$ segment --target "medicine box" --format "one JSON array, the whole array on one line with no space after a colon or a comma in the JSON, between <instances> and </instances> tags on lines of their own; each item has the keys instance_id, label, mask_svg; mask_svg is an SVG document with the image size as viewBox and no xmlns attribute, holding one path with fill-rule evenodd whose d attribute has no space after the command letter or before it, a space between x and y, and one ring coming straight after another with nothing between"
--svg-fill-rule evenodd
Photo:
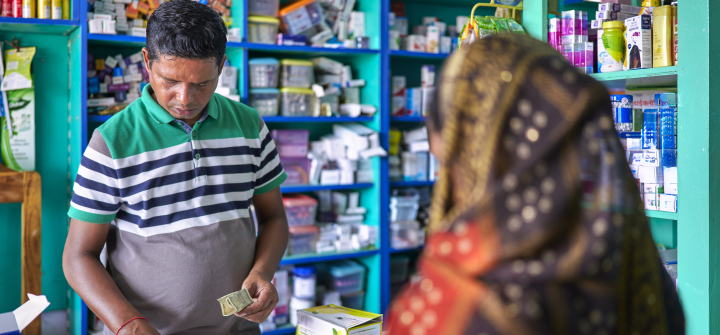
<instances>
[{"instance_id":1,"label":"medicine box","mask_svg":"<svg viewBox=\"0 0 720 335\"><path fill-rule=\"evenodd\" d=\"M659 210L669 212L677 212L677 195L661 194L659 196Z\"/></svg>"},{"instance_id":2,"label":"medicine box","mask_svg":"<svg viewBox=\"0 0 720 335\"><path fill-rule=\"evenodd\" d=\"M625 19L626 33L625 33L627 45L625 65L624 68L629 69L652 68L652 18L648 15L641 15Z\"/></svg>"},{"instance_id":3,"label":"medicine box","mask_svg":"<svg viewBox=\"0 0 720 335\"><path fill-rule=\"evenodd\" d=\"M645 209L650 210L659 210L659 199L658 194L649 193L645 193L644 196Z\"/></svg>"},{"instance_id":4,"label":"medicine box","mask_svg":"<svg viewBox=\"0 0 720 335\"><path fill-rule=\"evenodd\" d=\"M662 188L662 184L648 183L644 183L643 186L643 193L648 194L650 193L655 194L661 193Z\"/></svg>"},{"instance_id":5,"label":"medicine box","mask_svg":"<svg viewBox=\"0 0 720 335\"><path fill-rule=\"evenodd\" d=\"M420 116L422 109L422 88L412 88L407 90L406 111L405 115L412 116Z\"/></svg>"},{"instance_id":6,"label":"medicine box","mask_svg":"<svg viewBox=\"0 0 720 335\"><path fill-rule=\"evenodd\" d=\"M426 51L429 53L439 53L440 33L440 29L436 26L427 26L426 29Z\"/></svg>"},{"instance_id":7,"label":"medicine box","mask_svg":"<svg viewBox=\"0 0 720 335\"><path fill-rule=\"evenodd\" d=\"M322 306L314 307L297 311L298 317L297 335L304 335L327 334L341 334L354 335L358 334L367 335L380 335L382 332L382 325L383 315L371 313L330 304Z\"/></svg>"}]
</instances>

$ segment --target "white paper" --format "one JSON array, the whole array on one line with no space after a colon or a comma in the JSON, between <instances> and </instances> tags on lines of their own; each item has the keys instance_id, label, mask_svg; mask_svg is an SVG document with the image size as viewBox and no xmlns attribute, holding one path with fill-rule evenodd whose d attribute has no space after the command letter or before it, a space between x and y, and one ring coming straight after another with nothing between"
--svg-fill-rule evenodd
<instances>
[{"instance_id":1,"label":"white paper","mask_svg":"<svg viewBox=\"0 0 720 335\"><path fill-rule=\"evenodd\" d=\"M25 303L13 311L18 327L18 329L22 331L25 328L47 308L50 304L45 296L43 295L38 296L28 293L29 300Z\"/></svg>"}]
</instances>

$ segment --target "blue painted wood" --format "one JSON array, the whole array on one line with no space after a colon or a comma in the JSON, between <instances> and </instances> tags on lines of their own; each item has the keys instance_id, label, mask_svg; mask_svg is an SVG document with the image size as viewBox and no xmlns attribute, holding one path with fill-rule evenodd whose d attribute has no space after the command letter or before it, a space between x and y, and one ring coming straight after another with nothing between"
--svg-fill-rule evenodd
<instances>
[{"instance_id":1,"label":"blue painted wood","mask_svg":"<svg viewBox=\"0 0 720 335\"><path fill-rule=\"evenodd\" d=\"M408 123L412 122L416 122L421 123L426 122L426 117L420 116L395 116L390 118L391 123L392 122L408 122Z\"/></svg>"},{"instance_id":2,"label":"blue painted wood","mask_svg":"<svg viewBox=\"0 0 720 335\"><path fill-rule=\"evenodd\" d=\"M231 42L227 44L236 47L240 47L255 51L292 53L311 53L334 54L377 54L381 52L379 50L367 49L334 48L329 48L306 46L291 46L243 42Z\"/></svg>"},{"instance_id":3,"label":"blue painted wood","mask_svg":"<svg viewBox=\"0 0 720 335\"><path fill-rule=\"evenodd\" d=\"M0 24L11 23L17 24L32 25L40 26L40 28L47 26L70 26L79 27L79 19L69 20L58 20L48 19L26 18L0 17Z\"/></svg>"},{"instance_id":4,"label":"blue painted wood","mask_svg":"<svg viewBox=\"0 0 720 335\"><path fill-rule=\"evenodd\" d=\"M388 54L392 57L399 57L418 58L441 59L447 58L451 54L439 54L422 52L418 52L402 50L391 50Z\"/></svg>"},{"instance_id":5,"label":"blue painted wood","mask_svg":"<svg viewBox=\"0 0 720 335\"><path fill-rule=\"evenodd\" d=\"M390 254L388 249L390 244L389 233L389 224L388 220L389 214L389 194L390 188L385 185L389 185L389 166L387 157L382 157L380 167L380 222L380 233L379 231L381 251L380 253L381 263L381 271L380 275L381 287L380 293L381 313L385 313L390 301ZM391 106L390 98L391 92L390 79L389 35L385 33L381 35L381 48L382 52L381 65L381 110L391 111ZM380 132L381 144L387 151L389 148L389 134L390 126L389 113L381 113L381 125ZM385 32L389 30L388 21L388 14L390 11L390 4L389 0L381 0L381 32Z\"/></svg>"},{"instance_id":6,"label":"blue painted wood","mask_svg":"<svg viewBox=\"0 0 720 335\"><path fill-rule=\"evenodd\" d=\"M390 249L390 253L395 253L414 252L419 252L423 250L424 250L424 246L419 246L421 247L402 249L396 249L392 248Z\"/></svg>"},{"instance_id":7,"label":"blue painted wood","mask_svg":"<svg viewBox=\"0 0 720 335\"><path fill-rule=\"evenodd\" d=\"M393 187L416 187L433 186L435 182L436 181L400 181L396 182L390 182L390 186Z\"/></svg>"},{"instance_id":8,"label":"blue painted wood","mask_svg":"<svg viewBox=\"0 0 720 335\"><path fill-rule=\"evenodd\" d=\"M267 123L336 123L359 122L373 122L373 117L359 117L355 118L351 117L285 117L279 116L277 117L263 117L263 120ZM88 115L88 121L93 122L104 122L110 119L111 115Z\"/></svg>"},{"instance_id":9,"label":"blue painted wood","mask_svg":"<svg viewBox=\"0 0 720 335\"><path fill-rule=\"evenodd\" d=\"M275 330L264 332L261 333L264 335L280 335L295 334L296 330L296 328L291 325L287 325L279 327Z\"/></svg>"},{"instance_id":10,"label":"blue painted wood","mask_svg":"<svg viewBox=\"0 0 720 335\"><path fill-rule=\"evenodd\" d=\"M267 116L262 119L267 123L333 123L356 122L372 122L374 117L285 117L281 116L273 117L267 117Z\"/></svg>"},{"instance_id":11,"label":"blue painted wood","mask_svg":"<svg viewBox=\"0 0 720 335\"><path fill-rule=\"evenodd\" d=\"M339 185L295 185L281 186L281 193L304 193L320 191L329 190L353 190L357 189L370 188L374 186L372 183L363 183L359 184Z\"/></svg>"},{"instance_id":12,"label":"blue painted wood","mask_svg":"<svg viewBox=\"0 0 720 335\"><path fill-rule=\"evenodd\" d=\"M330 261L364 257L375 255L379 253L378 248L373 250L356 251L350 252L338 253L316 254L312 254L292 256L287 256L281 261L280 265L290 265L314 263L326 262Z\"/></svg>"}]
</instances>

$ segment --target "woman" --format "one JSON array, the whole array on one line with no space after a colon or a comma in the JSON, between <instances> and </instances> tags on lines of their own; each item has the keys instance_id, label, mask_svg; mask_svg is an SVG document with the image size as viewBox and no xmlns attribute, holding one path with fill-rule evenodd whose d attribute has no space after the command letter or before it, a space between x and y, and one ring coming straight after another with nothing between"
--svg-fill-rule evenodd
<instances>
[{"instance_id":1,"label":"woman","mask_svg":"<svg viewBox=\"0 0 720 335\"><path fill-rule=\"evenodd\" d=\"M458 51L445 63L435 107L428 119L432 153L442 161L443 168L435 190L431 214L431 234L419 264L422 278L406 287L390 308L389 333L419 335L488 334L628 334L684 334L684 316L674 287L659 259L638 193L638 186L626 164L624 151L614 129L608 92L601 84L577 71L550 46L528 37L507 34L488 37Z\"/></svg>"}]
</instances>

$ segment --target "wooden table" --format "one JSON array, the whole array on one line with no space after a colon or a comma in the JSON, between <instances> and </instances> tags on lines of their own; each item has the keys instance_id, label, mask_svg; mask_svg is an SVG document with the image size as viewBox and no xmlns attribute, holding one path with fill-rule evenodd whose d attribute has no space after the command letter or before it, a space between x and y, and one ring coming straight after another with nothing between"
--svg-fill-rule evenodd
<instances>
[{"instance_id":1,"label":"wooden table","mask_svg":"<svg viewBox=\"0 0 720 335\"><path fill-rule=\"evenodd\" d=\"M41 295L41 279L42 273L41 264L41 178L37 172L17 172L0 164L0 203L22 203L21 254L22 259L21 272L22 277L21 296L21 304L28 300L27 293ZM41 335L41 317L39 316L23 331L23 335Z\"/></svg>"}]
</instances>

